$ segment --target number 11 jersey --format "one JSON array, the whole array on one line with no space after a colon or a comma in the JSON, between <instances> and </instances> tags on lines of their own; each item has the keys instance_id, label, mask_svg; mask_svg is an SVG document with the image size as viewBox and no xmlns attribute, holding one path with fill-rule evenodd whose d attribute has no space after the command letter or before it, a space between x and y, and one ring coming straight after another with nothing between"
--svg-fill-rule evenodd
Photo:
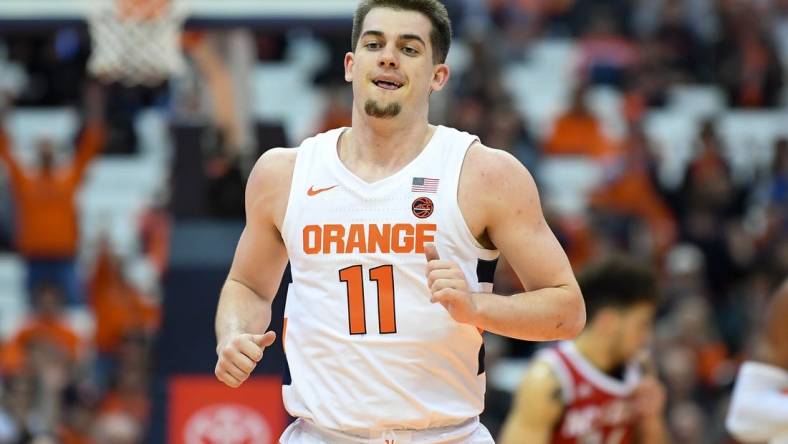
<instances>
[{"instance_id":1,"label":"number 11 jersey","mask_svg":"<svg viewBox=\"0 0 788 444\"><path fill-rule=\"evenodd\" d=\"M290 415L309 419L321 426L351 433L392 429L420 429L453 425L478 415L483 410L485 385L483 340L479 331L473 326L454 321L442 305L431 303L426 277L425 244L435 243L441 258L451 260L460 266L472 292L490 292L498 253L483 248L472 235L456 201L460 173L467 150L478 138L451 128L438 126L427 145L415 159L391 176L369 184L345 168L337 153L337 142L345 128L336 129L305 140L299 148L282 233L290 261L293 280L288 289L283 340L291 379L283 387L284 404Z\"/></svg>"}]
</instances>

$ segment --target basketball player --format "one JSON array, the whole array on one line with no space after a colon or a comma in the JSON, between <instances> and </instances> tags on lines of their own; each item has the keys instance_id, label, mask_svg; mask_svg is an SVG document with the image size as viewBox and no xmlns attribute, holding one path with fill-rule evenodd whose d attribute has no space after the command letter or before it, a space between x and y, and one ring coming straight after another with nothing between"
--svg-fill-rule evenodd
<instances>
[{"instance_id":1,"label":"basketball player","mask_svg":"<svg viewBox=\"0 0 788 444\"><path fill-rule=\"evenodd\" d=\"M436 0L364 0L354 16L352 51L344 55L345 77L353 89L352 127L332 130L304 141L298 149L274 149L261 156L250 176L246 195L247 223L219 302L216 323L218 347L217 378L231 387L242 385L276 335L265 331L270 321L272 300L289 259L293 278L288 291L282 339L292 380L284 382L283 395L286 410L297 419L280 438L282 443L332 442L449 442L490 443L492 439L477 418L483 408L485 382L481 330L521 339L548 340L574 337L585 325L584 303L566 256L543 218L535 183L525 168L508 153L483 146L475 136L427 123L429 94L444 88L451 72L445 62L450 42L450 24L445 7ZM530 291L507 297L491 294L492 273L499 253L505 255Z\"/></svg>"},{"instance_id":2,"label":"basketball player","mask_svg":"<svg viewBox=\"0 0 788 444\"><path fill-rule=\"evenodd\" d=\"M788 280L786 280L774 295L763 332L762 348L756 351L755 360L745 362L739 372L726 422L727 430L742 442L763 442L768 441L773 444L788 444Z\"/></svg>"},{"instance_id":3,"label":"basketball player","mask_svg":"<svg viewBox=\"0 0 788 444\"><path fill-rule=\"evenodd\" d=\"M589 326L574 342L562 342L537 354L518 390L512 410L503 428L501 444L578 444L593 443L604 444L653 443L668 444L669 437L663 417L665 391L655 377L642 375L644 349L650 335L657 302L656 280L651 270L633 263L625 257L613 256L589 267L578 279L587 304Z\"/></svg>"}]
</instances>

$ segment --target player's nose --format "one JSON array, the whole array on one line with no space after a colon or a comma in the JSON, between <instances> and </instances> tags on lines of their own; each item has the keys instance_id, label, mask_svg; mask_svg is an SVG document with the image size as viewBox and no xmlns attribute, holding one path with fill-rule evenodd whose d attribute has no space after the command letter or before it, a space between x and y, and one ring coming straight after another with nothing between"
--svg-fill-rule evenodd
<instances>
[{"instance_id":1,"label":"player's nose","mask_svg":"<svg viewBox=\"0 0 788 444\"><path fill-rule=\"evenodd\" d=\"M390 46L387 46L381 50L378 62L379 67L384 68L398 68L398 58L395 49Z\"/></svg>"}]
</instances>

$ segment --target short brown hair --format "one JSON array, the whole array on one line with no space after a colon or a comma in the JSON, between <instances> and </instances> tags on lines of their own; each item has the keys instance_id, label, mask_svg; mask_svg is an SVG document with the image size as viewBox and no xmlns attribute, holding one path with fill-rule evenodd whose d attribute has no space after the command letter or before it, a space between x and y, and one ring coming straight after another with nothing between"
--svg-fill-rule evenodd
<instances>
[{"instance_id":1,"label":"short brown hair","mask_svg":"<svg viewBox=\"0 0 788 444\"><path fill-rule=\"evenodd\" d=\"M610 307L615 308L625 309L644 302L658 305L660 297L655 272L650 266L640 263L633 258L620 254L615 254L604 258L586 268L578 277L578 281L585 300L588 319L592 319L601 309Z\"/></svg>"},{"instance_id":2,"label":"short brown hair","mask_svg":"<svg viewBox=\"0 0 788 444\"><path fill-rule=\"evenodd\" d=\"M381 7L404 11L416 11L426 16L432 24L430 38L433 51L433 63L444 63L447 57L450 48L452 31L451 24L446 7L439 0L363 0L358 6L354 15L351 41L352 51L356 49L364 21L368 13L374 8Z\"/></svg>"}]
</instances>

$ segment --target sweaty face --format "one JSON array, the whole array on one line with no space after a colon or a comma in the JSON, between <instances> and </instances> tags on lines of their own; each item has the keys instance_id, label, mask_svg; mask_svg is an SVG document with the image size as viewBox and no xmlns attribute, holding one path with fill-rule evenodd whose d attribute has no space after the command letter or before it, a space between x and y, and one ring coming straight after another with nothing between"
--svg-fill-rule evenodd
<instances>
[{"instance_id":1,"label":"sweaty face","mask_svg":"<svg viewBox=\"0 0 788 444\"><path fill-rule=\"evenodd\" d=\"M346 80L352 82L355 102L362 104L364 112L369 116L377 118L392 118L398 116L403 110L413 107L427 107L430 91L442 88L442 83L435 85L436 70L446 69L446 77L448 77L447 65L434 65L432 59L433 55L430 40L432 25L428 18L422 14L414 11L401 11L383 7L372 9L365 18L357 45L353 53L348 53L345 58Z\"/></svg>"},{"instance_id":2,"label":"sweaty face","mask_svg":"<svg viewBox=\"0 0 788 444\"><path fill-rule=\"evenodd\" d=\"M644 302L630 307L618 310L616 334L612 346L617 361L623 363L630 360L646 346L651 337L653 326L653 320L656 308L653 304Z\"/></svg>"}]
</instances>

